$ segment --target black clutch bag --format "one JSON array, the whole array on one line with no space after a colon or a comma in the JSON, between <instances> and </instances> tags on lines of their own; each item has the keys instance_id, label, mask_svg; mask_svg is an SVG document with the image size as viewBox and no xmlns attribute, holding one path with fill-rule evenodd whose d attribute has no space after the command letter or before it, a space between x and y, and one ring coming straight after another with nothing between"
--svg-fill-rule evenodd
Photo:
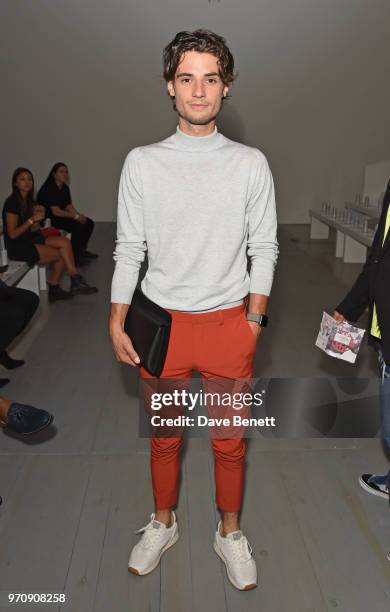
<instances>
[{"instance_id":1,"label":"black clutch bag","mask_svg":"<svg viewBox=\"0 0 390 612\"><path fill-rule=\"evenodd\" d=\"M135 350L139 356L141 364L148 372L154 376L159 377L163 369L168 348L172 319L171 314L148 298L138 289L136 289L124 323L124 331L130 338Z\"/></svg>"}]
</instances>

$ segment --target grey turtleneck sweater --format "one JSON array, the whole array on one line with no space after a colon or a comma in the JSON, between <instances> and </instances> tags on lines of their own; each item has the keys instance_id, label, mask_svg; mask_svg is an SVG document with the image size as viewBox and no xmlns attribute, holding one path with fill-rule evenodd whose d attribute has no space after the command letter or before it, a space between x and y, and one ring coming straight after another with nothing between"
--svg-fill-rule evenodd
<instances>
[{"instance_id":1,"label":"grey turtleneck sweater","mask_svg":"<svg viewBox=\"0 0 390 612\"><path fill-rule=\"evenodd\" d=\"M185 311L203 311L235 303L250 293L269 295L278 253L276 213L273 180L266 158L259 150L228 139L215 129L210 135L199 137L187 135L177 127L176 133L162 141L133 149L126 157L120 178L118 202L117 237L114 255L115 269L112 281L111 298L112 303L130 304L138 278L139 268L148 250L148 269L141 285L144 294L162 307ZM247 271L247 255L250 261L250 275Z\"/></svg>"}]
</instances>

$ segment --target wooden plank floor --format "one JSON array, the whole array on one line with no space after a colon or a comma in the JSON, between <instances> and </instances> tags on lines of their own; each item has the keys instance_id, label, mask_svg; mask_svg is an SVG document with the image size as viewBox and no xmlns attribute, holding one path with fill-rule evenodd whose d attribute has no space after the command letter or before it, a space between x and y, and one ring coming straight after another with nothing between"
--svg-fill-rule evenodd
<instances>
[{"instance_id":1,"label":"wooden plank floor","mask_svg":"<svg viewBox=\"0 0 390 612\"><path fill-rule=\"evenodd\" d=\"M137 577L126 572L130 548L137 540L134 530L147 523L153 507L149 469L148 441L138 437L137 371L115 362L107 330L114 230L113 224L97 224L93 247L101 257L82 271L89 280L99 286L99 295L77 297L70 303L42 304L40 321L13 348L12 355L25 357L26 365L10 374L12 381L3 391L6 396L49 409L55 416L53 427L33 439L21 440L0 431L0 541L0 610L17 610L3 603L6 592L66 592L67 603L60 606L34 606L30 609L81 612L209 612L252 612L318 612L338 610L345 612L388 612L390 604L390 565L385 556L390 547L390 511L385 501L363 493L356 480L363 471L384 471L388 464L379 440L362 439L278 440L255 438L249 444L242 525L254 551L259 571L259 589L238 593L227 580L225 569L211 547L218 518L214 500L213 459L207 440L190 439L183 453L180 497L177 512L180 529L179 542L166 553L159 568L148 576ZM332 309L355 277L359 267L334 261L332 244L308 241L308 227L282 226L280 230L280 260L274 287L269 329L262 339L255 359L257 377L376 376L375 359L365 345L355 368L324 357L313 345L323 308Z\"/></svg>"}]
</instances>

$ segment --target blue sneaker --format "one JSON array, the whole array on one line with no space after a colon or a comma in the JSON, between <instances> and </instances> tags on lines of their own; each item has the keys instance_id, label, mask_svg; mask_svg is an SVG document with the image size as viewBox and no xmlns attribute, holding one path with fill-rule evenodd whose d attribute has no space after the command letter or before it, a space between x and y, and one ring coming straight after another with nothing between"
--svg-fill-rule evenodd
<instances>
[{"instance_id":1,"label":"blue sneaker","mask_svg":"<svg viewBox=\"0 0 390 612\"><path fill-rule=\"evenodd\" d=\"M387 483L388 481L388 474L384 475L363 474L359 478L359 483L362 488L373 495L380 497L384 499L389 500L389 495Z\"/></svg>"}]
</instances>

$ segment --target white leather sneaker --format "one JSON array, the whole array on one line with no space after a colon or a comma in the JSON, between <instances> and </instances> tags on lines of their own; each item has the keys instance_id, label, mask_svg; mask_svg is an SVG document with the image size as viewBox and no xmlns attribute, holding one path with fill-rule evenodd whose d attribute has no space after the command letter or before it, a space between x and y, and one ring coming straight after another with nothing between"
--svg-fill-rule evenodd
<instances>
[{"instance_id":1,"label":"white leather sneaker","mask_svg":"<svg viewBox=\"0 0 390 612\"><path fill-rule=\"evenodd\" d=\"M175 513L172 511L173 524L168 528L165 524L155 520L155 514L151 513L151 521L145 526L134 533L143 533L139 542L133 548L130 555L128 566L128 571L138 575L144 575L149 573L155 569L158 565L162 554L169 548L176 543L179 537L178 526Z\"/></svg>"},{"instance_id":2,"label":"white leather sneaker","mask_svg":"<svg viewBox=\"0 0 390 612\"><path fill-rule=\"evenodd\" d=\"M238 590L248 590L256 588L257 584L257 570L255 561L252 556L252 549L247 539L240 530L227 534L226 537L221 536L220 532L222 520L218 524L214 542L214 550L225 564L229 580Z\"/></svg>"}]
</instances>

